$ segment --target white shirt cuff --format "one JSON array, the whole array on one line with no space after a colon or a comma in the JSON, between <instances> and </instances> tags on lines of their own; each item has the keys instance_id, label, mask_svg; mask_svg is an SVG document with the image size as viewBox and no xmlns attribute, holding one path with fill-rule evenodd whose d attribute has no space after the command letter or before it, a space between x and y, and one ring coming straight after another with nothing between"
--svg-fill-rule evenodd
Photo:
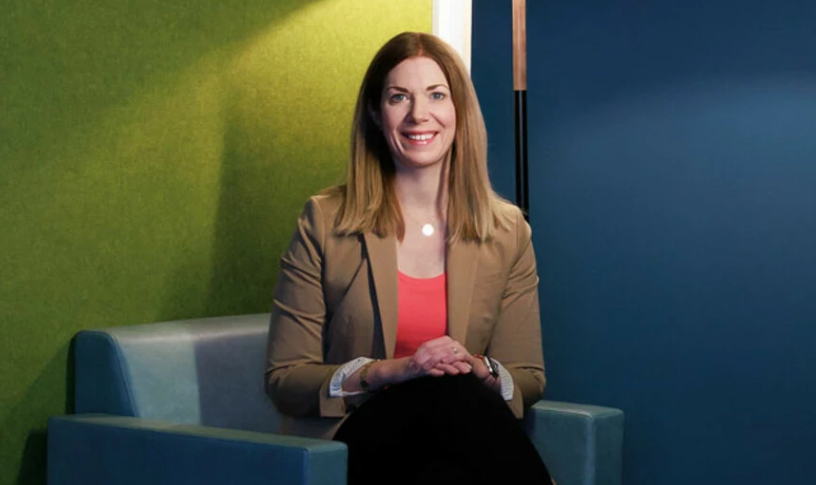
<instances>
[{"instance_id":1,"label":"white shirt cuff","mask_svg":"<svg viewBox=\"0 0 816 485\"><path fill-rule=\"evenodd\" d=\"M347 392L342 389L342 385L347 378L356 372L367 363L373 361L374 359L363 357L360 357L348 362L336 370L330 381L329 394L330 397L345 397L365 394L365 391Z\"/></svg>"},{"instance_id":2,"label":"white shirt cuff","mask_svg":"<svg viewBox=\"0 0 816 485\"><path fill-rule=\"evenodd\" d=\"M500 386L501 394L504 400L508 401L512 400L514 392L514 383L511 375L507 369L499 362L494 360L494 361L498 366L500 381Z\"/></svg>"}]
</instances>

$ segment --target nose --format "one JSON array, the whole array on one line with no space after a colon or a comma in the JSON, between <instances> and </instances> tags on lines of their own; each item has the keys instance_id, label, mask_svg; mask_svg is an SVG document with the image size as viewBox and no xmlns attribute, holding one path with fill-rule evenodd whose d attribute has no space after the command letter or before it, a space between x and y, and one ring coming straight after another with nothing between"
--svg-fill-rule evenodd
<instances>
[{"instance_id":1,"label":"nose","mask_svg":"<svg viewBox=\"0 0 816 485\"><path fill-rule=\"evenodd\" d=\"M426 101L418 97L417 99L413 100L409 114L412 121L419 123L428 120L429 116L429 112L428 107Z\"/></svg>"}]
</instances>

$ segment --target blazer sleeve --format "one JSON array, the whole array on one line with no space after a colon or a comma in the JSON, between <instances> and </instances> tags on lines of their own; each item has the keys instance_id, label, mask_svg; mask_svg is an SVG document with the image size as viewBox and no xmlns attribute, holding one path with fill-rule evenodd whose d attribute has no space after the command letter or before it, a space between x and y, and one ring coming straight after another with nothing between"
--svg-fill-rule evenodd
<instances>
[{"instance_id":1,"label":"blazer sleeve","mask_svg":"<svg viewBox=\"0 0 816 485\"><path fill-rule=\"evenodd\" d=\"M281 258L279 275L274 294L267 351L266 390L279 412L294 417L318 416L325 417L341 417L345 415L345 403L342 397L330 397L328 391L330 378L340 366L323 364L323 332L326 316L322 278L323 259L325 252L328 224L317 200L314 196L307 203L297 222L297 227L288 247Z\"/></svg>"},{"instance_id":2,"label":"blazer sleeve","mask_svg":"<svg viewBox=\"0 0 816 485\"><path fill-rule=\"evenodd\" d=\"M530 227L524 219L520 211L517 211L515 230L516 257L511 266L507 283L502 296L499 317L489 344L488 352L508 370L514 380L514 394L512 400L507 402L517 417L521 418L526 410L542 397L546 383L543 357L538 296L538 277Z\"/></svg>"}]
</instances>

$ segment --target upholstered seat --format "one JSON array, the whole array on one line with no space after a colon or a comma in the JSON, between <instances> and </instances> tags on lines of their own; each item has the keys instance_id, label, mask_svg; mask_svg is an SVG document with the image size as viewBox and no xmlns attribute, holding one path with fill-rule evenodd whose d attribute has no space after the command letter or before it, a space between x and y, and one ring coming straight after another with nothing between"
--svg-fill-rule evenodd
<instances>
[{"instance_id":1,"label":"upholstered seat","mask_svg":"<svg viewBox=\"0 0 816 485\"><path fill-rule=\"evenodd\" d=\"M269 314L258 314L160 323L80 332L75 339L75 415L54 417L49 420L48 469L50 485L85 484L271 484L345 484L347 450L344 444L330 441L276 435L278 414L264 392L263 380ZM534 442L560 485L616 485L620 483L623 413L616 409L541 401L532 408L525 423Z\"/></svg>"}]
</instances>

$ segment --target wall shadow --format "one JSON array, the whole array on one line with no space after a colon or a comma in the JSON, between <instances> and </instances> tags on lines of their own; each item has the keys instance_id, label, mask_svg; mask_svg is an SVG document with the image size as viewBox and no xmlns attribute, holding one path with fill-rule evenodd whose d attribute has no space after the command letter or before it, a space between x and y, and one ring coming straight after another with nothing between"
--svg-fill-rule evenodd
<instances>
[{"instance_id":1,"label":"wall shadow","mask_svg":"<svg viewBox=\"0 0 816 485\"><path fill-rule=\"evenodd\" d=\"M25 441L23 456L16 483L19 485L45 485L47 482L47 434L45 429L36 429L31 431Z\"/></svg>"},{"instance_id":2,"label":"wall shadow","mask_svg":"<svg viewBox=\"0 0 816 485\"><path fill-rule=\"evenodd\" d=\"M335 9L352 4L346 0L312 10L283 32L267 31L237 54L231 68L233 74L227 92L220 187L215 218L212 278L206 310L207 315L230 315L269 311L271 292L277 278L278 260L290 239L296 219L308 197L325 187L339 182L344 171L348 148L348 135L356 90L368 52L359 49L362 42L374 51L376 40L366 39L363 27L368 19L364 16L355 30L355 22L335 23ZM338 62L336 58L356 49L346 62Z\"/></svg>"},{"instance_id":3,"label":"wall shadow","mask_svg":"<svg viewBox=\"0 0 816 485\"><path fill-rule=\"evenodd\" d=\"M18 403L9 413L7 419L0 425L4 439L19 440L24 444L19 464L15 484L20 485L46 484L47 456L46 452L47 438L45 424L37 417L65 414L73 411L73 345L66 344L52 359ZM32 428L28 425L36 421L38 425Z\"/></svg>"},{"instance_id":4,"label":"wall shadow","mask_svg":"<svg viewBox=\"0 0 816 485\"><path fill-rule=\"evenodd\" d=\"M267 86L290 77L287 71L288 65L301 62L297 53L263 39L290 38L294 29L288 24L293 14L325 0L288 0L266 5L267 22L260 31L236 46L223 62L222 91L218 100L222 128L218 183L214 214L210 217L214 224L195 237L212 239L213 251L206 262L192 254L180 252L179 259L164 286L167 297L157 320L263 312L268 310L270 289L274 280L278 249L282 247L283 240L273 228L294 222L292 199L287 192L286 176L281 174L281 166L292 162L292 154L302 146L294 140L281 140L275 128L286 121L275 103L277 99L268 99L269 92L280 92L281 98L299 87L291 84L282 89ZM285 222L281 223L280 214L288 215Z\"/></svg>"}]
</instances>

